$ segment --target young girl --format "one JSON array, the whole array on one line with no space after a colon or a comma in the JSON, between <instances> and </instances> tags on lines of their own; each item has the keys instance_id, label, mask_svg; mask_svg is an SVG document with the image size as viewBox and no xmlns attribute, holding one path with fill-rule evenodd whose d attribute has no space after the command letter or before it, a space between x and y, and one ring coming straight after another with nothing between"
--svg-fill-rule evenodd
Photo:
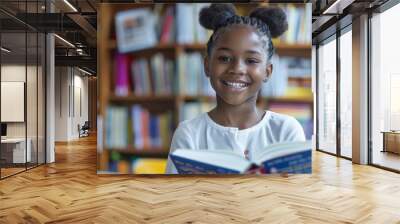
<instances>
[{"instance_id":1,"label":"young girl","mask_svg":"<svg viewBox=\"0 0 400 224\"><path fill-rule=\"evenodd\" d=\"M181 122L175 132L171 144L170 153L179 148L198 150L227 150L236 152L244 157L252 159L270 144L288 141L304 141L305 137L302 127L294 118L269 111L262 110L256 106L256 101L263 82L267 82L272 73L273 67L270 61L275 49L270 38L277 37L287 30L288 26L285 13L280 8L257 8L248 16L240 16L235 14L235 10L233 4L214 4L201 10L199 19L202 26L214 31L207 44L207 55L204 60L205 73L210 80L212 86L216 93L217 105L214 109L191 120ZM169 157L166 173L171 175L178 172Z\"/></svg>"}]
</instances>

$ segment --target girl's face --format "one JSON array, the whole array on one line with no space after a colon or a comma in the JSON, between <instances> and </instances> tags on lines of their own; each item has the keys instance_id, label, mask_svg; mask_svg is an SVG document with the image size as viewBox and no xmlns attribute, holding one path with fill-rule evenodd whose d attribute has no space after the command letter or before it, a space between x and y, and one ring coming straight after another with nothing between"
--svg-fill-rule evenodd
<instances>
[{"instance_id":1,"label":"girl's face","mask_svg":"<svg viewBox=\"0 0 400 224\"><path fill-rule=\"evenodd\" d=\"M245 25L233 25L227 29L223 30L216 42L215 42L210 56L205 59L205 70L207 75L210 79L211 84L218 96L227 103L233 105L240 105L251 100L256 100L258 92L262 86L263 80L269 77L272 72L272 65L269 64L264 46L259 36L253 28Z\"/></svg>"}]
</instances>

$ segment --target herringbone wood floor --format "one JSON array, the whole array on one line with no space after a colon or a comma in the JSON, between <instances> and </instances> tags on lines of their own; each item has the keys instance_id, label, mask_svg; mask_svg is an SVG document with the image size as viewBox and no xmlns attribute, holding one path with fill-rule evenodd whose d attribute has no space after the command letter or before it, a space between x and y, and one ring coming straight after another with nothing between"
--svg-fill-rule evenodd
<instances>
[{"instance_id":1,"label":"herringbone wood floor","mask_svg":"<svg viewBox=\"0 0 400 224\"><path fill-rule=\"evenodd\" d=\"M0 181L0 223L172 223L349 223L400 223L400 175L375 168L366 166L352 165L351 162L318 152L313 155L313 175L295 175L287 177L275 176L191 177L149 176L96 176L96 141L94 137L56 146L56 163L40 167L4 180Z\"/></svg>"}]
</instances>

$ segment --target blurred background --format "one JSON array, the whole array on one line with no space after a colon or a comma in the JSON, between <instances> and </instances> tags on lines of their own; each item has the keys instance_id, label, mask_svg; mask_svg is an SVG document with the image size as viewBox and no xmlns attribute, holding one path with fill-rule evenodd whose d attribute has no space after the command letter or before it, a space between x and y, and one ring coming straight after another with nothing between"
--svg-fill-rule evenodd
<instances>
[{"instance_id":1,"label":"blurred background","mask_svg":"<svg viewBox=\"0 0 400 224\"><path fill-rule=\"evenodd\" d=\"M210 32L202 28L198 22L198 12L209 3L149 4L123 4L101 3L98 8L98 101L97 133L98 137L98 173L141 174L155 174L164 173L172 135L179 122L190 119L215 107L215 95L203 70L203 59ZM311 140L313 133L313 95L311 89L311 4L269 4L280 7L286 12L289 25L288 31L278 39L273 40L277 52L272 59L274 67L272 79L263 86L257 105L261 108L294 116L302 125L307 138ZM268 6L268 2L254 4L236 4L238 14L247 15L253 9L261 5Z\"/></svg>"}]
</instances>

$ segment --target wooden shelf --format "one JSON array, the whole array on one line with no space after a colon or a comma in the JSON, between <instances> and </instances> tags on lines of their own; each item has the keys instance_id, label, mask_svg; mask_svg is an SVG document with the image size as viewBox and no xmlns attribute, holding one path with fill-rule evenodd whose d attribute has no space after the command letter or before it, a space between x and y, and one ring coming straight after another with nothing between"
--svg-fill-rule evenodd
<instances>
[{"instance_id":1,"label":"wooden shelf","mask_svg":"<svg viewBox=\"0 0 400 224\"><path fill-rule=\"evenodd\" d=\"M118 103L138 103L143 102L162 101L175 101L176 99L176 97L171 95L162 95L156 96L158 95L141 96L133 95L125 96L121 96L111 95L109 98L110 102Z\"/></svg>"},{"instance_id":2,"label":"wooden shelf","mask_svg":"<svg viewBox=\"0 0 400 224\"><path fill-rule=\"evenodd\" d=\"M158 44L152 47L140 50L129 52L126 53L134 53L134 54L143 52L144 51L156 51L171 50L175 50L181 48L181 49L194 50L205 50L206 48L206 43L195 43L191 44ZM117 48L117 44L116 40L109 40L108 43L108 48L112 50L116 50Z\"/></svg>"},{"instance_id":3,"label":"wooden shelf","mask_svg":"<svg viewBox=\"0 0 400 224\"><path fill-rule=\"evenodd\" d=\"M198 51L206 51L206 43L202 44L198 43L192 44L159 44L153 47L140 50L131 52L128 52L128 54L135 53L133 54L144 52L150 52L148 51L155 52L164 51L168 50L169 51L173 51L178 49ZM300 56L307 57L311 56L311 44L290 44L280 43L275 46L276 51L279 55L290 56ZM108 48L112 50L117 50L117 45L116 40L108 40Z\"/></svg>"},{"instance_id":4,"label":"wooden shelf","mask_svg":"<svg viewBox=\"0 0 400 224\"><path fill-rule=\"evenodd\" d=\"M170 151L164 148L150 148L136 149L132 147L127 147L129 148L112 148L106 149L111 152L116 152L128 154L135 156L142 157L161 158L167 158Z\"/></svg>"},{"instance_id":5,"label":"wooden shelf","mask_svg":"<svg viewBox=\"0 0 400 224\"><path fill-rule=\"evenodd\" d=\"M283 50L291 49L300 50L311 50L312 47L310 42L310 44L293 44L283 43L279 43L274 45L275 47L275 48Z\"/></svg>"},{"instance_id":6,"label":"wooden shelf","mask_svg":"<svg viewBox=\"0 0 400 224\"><path fill-rule=\"evenodd\" d=\"M114 95L109 97L111 103L131 103L154 102L167 102L171 101L172 102L177 100L180 101L214 101L217 99L213 96L206 96L202 95L196 96L188 96L180 95L176 96L172 95L158 96L137 96L133 95L127 96L116 96ZM272 97L266 96L261 98L264 100L269 100L289 102L307 102L312 103L313 101L313 97L307 98L285 97L286 96L280 97Z\"/></svg>"},{"instance_id":7,"label":"wooden shelf","mask_svg":"<svg viewBox=\"0 0 400 224\"><path fill-rule=\"evenodd\" d=\"M305 81L311 81L312 77L311 79L311 76L306 76L308 77L288 77L288 80L292 80Z\"/></svg>"},{"instance_id":8,"label":"wooden shelf","mask_svg":"<svg viewBox=\"0 0 400 224\"><path fill-rule=\"evenodd\" d=\"M313 99L312 97L308 98L304 98L288 97L263 97L264 100L269 101L277 101L287 103L313 103Z\"/></svg>"},{"instance_id":9,"label":"wooden shelf","mask_svg":"<svg viewBox=\"0 0 400 224\"><path fill-rule=\"evenodd\" d=\"M302 87L309 87L311 90L312 81L311 77L288 77L288 83L295 83L297 86Z\"/></svg>"},{"instance_id":10,"label":"wooden shelf","mask_svg":"<svg viewBox=\"0 0 400 224\"><path fill-rule=\"evenodd\" d=\"M177 97L181 99L179 100L188 101L215 101L216 99L216 97L214 96L201 95L197 96L193 96L187 95L189 96L179 96Z\"/></svg>"},{"instance_id":11,"label":"wooden shelf","mask_svg":"<svg viewBox=\"0 0 400 224\"><path fill-rule=\"evenodd\" d=\"M214 101L216 100L215 96L200 95L196 96L184 95L158 95L140 96L132 94L133 95L125 96L121 96L111 95L109 98L110 102L119 103L131 103L152 102L156 102L175 101L177 100L182 101Z\"/></svg>"},{"instance_id":12,"label":"wooden shelf","mask_svg":"<svg viewBox=\"0 0 400 224\"><path fill-rule=\"evenodd\" d=\"M311 48L312 50L311 44L292 44L280 43L275 45L276 53L281 56L290 56L307 57L311 57Z\"/></svg>"}]
</instances>

